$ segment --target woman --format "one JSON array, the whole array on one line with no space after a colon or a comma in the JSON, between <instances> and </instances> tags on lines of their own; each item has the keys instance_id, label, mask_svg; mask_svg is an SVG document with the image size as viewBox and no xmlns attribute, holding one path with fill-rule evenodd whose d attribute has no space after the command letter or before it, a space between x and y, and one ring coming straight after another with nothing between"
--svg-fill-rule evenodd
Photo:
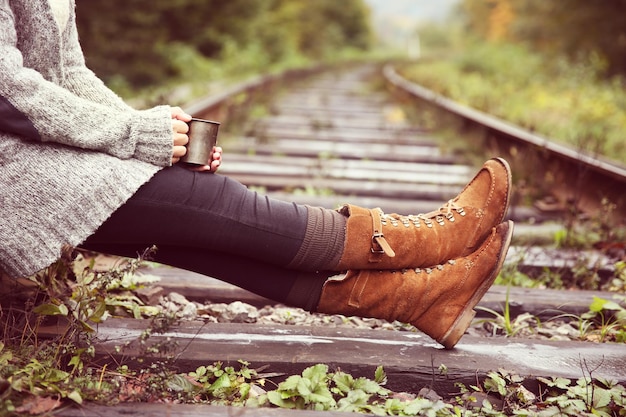
<instances>
[{"instance_id":1,"label":"woman","mask_svg":"<svg viewBox=\"0 0 626 417\"><path fill-rule=\"evenodd\" d=\"M0 267L12 276L28 276L56 261L64 244L130 257L156 244L155 261L214 276L274 300L313 311L365 316L412 323L449 349L455 345L471 322L474 307L493 282L503 262L512 235L512 222L502 223L508 207L511 176L508 164L502 159L490 159L456 198L428 215L398 216L353 206L334 211L279 201L248 191L246 187L224 176L206 174L219 168L222 149L216 148L205 167L192 171L178 162L185 153L190 116L177 107L160 106L145 110L132 110L85 67L75 24L75 0L0 0L0 183L3 214L0 218Z\"/></svg>"}]
</instances>

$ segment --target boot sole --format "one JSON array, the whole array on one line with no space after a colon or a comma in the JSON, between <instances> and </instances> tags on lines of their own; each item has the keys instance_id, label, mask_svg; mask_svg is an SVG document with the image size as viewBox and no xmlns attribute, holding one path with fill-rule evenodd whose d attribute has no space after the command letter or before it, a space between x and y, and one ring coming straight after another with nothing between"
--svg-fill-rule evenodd
<instances>
[{"instance_id":1,"label":"boot sole","mask_svg":"<svg viewBox=\"0 0 626 417\"><path fill-rule=\"evenodd\" d=\"M451 349L456 345L470 325L476 313L474 308L492 285L503 265L512 237L514 226L513 221L507 221L508 228L503 240L503 245L499 254L497 263L490 275L477 289L452 325L440 340L436 340L447 349Z\"/></svg>"},{"instance_id":2,"label":"boot sole","mask_svg":"<svg viewBox=\"0 0 626 417\"><path fill-rule=\"evenodd\" d=\"M502 214L500 218L496 220L492 227L502 223L507 216L510 204L512 191L512 172L509 163L505 159L500 157L496 157L491 160L498 161L504 168L506 173L507 181L507 191ZM485 235L480 238L478 243L476 244L468 250L467 250L460 256L467 256L473 252L481 245L483 240L488 236L488 232L492 229L489 228Z\"/></svg>"},{"instance_id":3,"label":"boot sole","mask_svg":"<svg viewBox=\"0 0 626 417\"><path fill-rule=\"evenodd\" d=\"M501 163L505 168L507 175L507 182L508 186L507 189L507 193L505 205L502 216L500 220L497 224L503 222L507 215L510 203L512 188L512 172L509 163L504 159L500 157L494 158L494 159Z\"/></svg>"}]
</instances>

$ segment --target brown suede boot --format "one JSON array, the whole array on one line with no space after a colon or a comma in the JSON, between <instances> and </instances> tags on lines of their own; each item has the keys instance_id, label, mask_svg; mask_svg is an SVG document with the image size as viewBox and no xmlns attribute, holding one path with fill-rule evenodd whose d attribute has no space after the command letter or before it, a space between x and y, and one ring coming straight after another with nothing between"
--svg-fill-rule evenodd
<instances>
[{"instance_id":1,"label":"brown suede boot","mask_svg":"<svg viewBox=\"0 0 626 417\"><path fill-rule=\"evenodd\" d=\"M486 162L478 173L465 187L459 195L437 210L426 214L403 216L395 214L386 215L379 209L370 210L350 205L344 207L339 211L347 216L346 237L343 254L337 266L331 269L339 271L354 269L400 269L435 265L472 253L483 241L494 226L502 222L507 211L510 197L511 173L508 163L504 159L495 158Z\"/></svg>"},{"instance_id":2,"label":"brown suede boot","mask_svg":"<svg viewBox=\"0 0 626 417\"><path fill-rule=\"evenodd\" d=\"M475 314L473 309L493 283L504 261L510 242L513 231L513 222L509 221L492 228L491 233L479 248L469 255L432 268L395 271L349 271L344 278L331 278L324 284L317 311L323 313L376 318L410 323L449 349L455 345L469 326Z\"/></svg>"}]
</instances>

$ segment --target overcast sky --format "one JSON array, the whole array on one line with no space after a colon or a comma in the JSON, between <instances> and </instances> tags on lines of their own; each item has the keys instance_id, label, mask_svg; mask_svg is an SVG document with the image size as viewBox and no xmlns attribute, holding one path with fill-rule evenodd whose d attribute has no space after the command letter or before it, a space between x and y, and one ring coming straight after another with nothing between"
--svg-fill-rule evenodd
<instances>
[{"instance_id":1,"label":"overcast sky","mask_svg":"<svg viewBox=\"0 0 626 417\"><path fill-rule=\"evenodd\" d=\"M431 21L444 21L452 9L461 0L364 0L371 7L375 28L382 38L389 42L401 42L421 23Z\"/></svg>"}]
</instances>

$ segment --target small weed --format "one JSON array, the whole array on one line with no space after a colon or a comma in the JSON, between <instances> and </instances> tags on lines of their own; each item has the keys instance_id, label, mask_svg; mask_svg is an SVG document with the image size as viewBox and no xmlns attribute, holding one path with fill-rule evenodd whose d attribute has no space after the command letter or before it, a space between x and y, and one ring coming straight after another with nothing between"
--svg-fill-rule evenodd
<instances>
[{"instance_id":1,"label":"small weed","mask_svg":"<svg viewBox=\"0 0 626 417\"><path fill-rule=\"evenodd\" d=\"M508 337L513 337L521 330L530 327L530 323L539 324L539 319L531 314L525 313L512 318L510 307L510 296L511 280L513 276L510 275L506 291L505 301L501 313L489 308L480 306L475 307L475 309L484 311L493 315L494 319L484 319L477 322L478 324L482 323L490 327L494 335L503 333Z\"/></svg>"},{"instance_id":2,"label":"small weed","mask_svg":"<svg viewBox=\"0 0 626 417\"><path fill-rule=\"evenodd\" d=\"M594 333L598 336L598 341L602 342L609 341L615 341L621 343L626 342L626 308L623 306L626 305L626 296L622 295L615 295L614 298L616 301L607 300L594 296L593 302L591 303L589 312L585 314L581 317L594 323L595 327Z\"/></svg>"},{"instance_id":3,"label":"small weed","mask_svg":"<svg viewBox=\"0 0 626 417\"><path fill-rule=\"evenodd\" d=\"M96 353L92 339L95 332L95 326L113 315L129 315L133 317L144 317L156 314L155 310L144 305L131 291L154 281L153 277L137 275L136 271L145 257L149 255L149 250L140 258L112 268L105 272L98 272L93 267L94 262L71 250L66 250L59 261L31 278L33 285L30 297L25 303L25 310L5 309L0 310L0 323L4 331L0 349L0 381L4 382L3 389L0 399L0 416L4 415L2 409L18 413L38 414L48 412L60 406L66 400L81 404L85 399L99 399L104 398L99 389L109 385L103 379L104 367L97 386L92 385L94 369L90 364ZM44 336L43 327L50 323L54 329L52 334Z\"/></svg>"}]
</instances>

